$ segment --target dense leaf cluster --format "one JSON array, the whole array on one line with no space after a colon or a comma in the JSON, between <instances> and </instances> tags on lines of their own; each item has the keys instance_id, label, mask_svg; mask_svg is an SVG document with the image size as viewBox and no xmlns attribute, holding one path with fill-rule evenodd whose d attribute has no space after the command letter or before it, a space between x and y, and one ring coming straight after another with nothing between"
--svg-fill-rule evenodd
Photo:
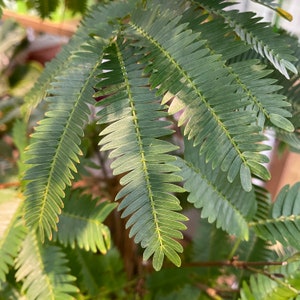
<instances>
[{"instance_id":1,"label":"dense leaf cluster","mask_svg":"<svg viewBox=\"0 0 300 300\"><path fill-rule=\"evenodd\" d=\"M48 105L44 118L38 122L24 155L23 202L16 193L9 194L1 204L0 215L7 216L0 219L5 230L0 233L0 280L4 282L11 267L16 269L15 279L23 283L22 290L31 299L66 299L77 294L85 283L88 293L99 293L86 264L89 260L84 251L100 252L104 255L110 247L110 231L104 221L116 205L104 199L93 200L90 196L71 188L78 175L85 150L83 142L92 107L96 112L100 151L108 154L112 174L118 177L121 186L113 200L119 200L118 209L125 220L130 235L143 250L143 261L151 260L154 270L160 270L166 258L177 266L181 266L186 216L182 211L182 206L191 205L199 211L201 220L200 235L195 236L193 260L196 266L200 251L207 251L210 260L223 261L238 267L233 258L238 255L246 261L256 260L281 259L267 247L278 242L289 251L291 264L264 270L250 270L255 274L235 271L241 299L289 299L299 293L299 261L291 254L300 249L298 236L300 232L300 184L284 188L272 205L267 190L253 184L253 178L267 181L271 177L265 165L269 160L263 151L271 149L265 143L265 129L272 126L280 139L299 151L299 111L297 81L297 52L292 53L298 46L294 39L284 38L251 12L241 13L231 8L229 3L221 0L163 1L119 1L104 5L96 5L90 10L72 40L47 67L25 100L23 107L25 119L44 100ZM198 294L190 284L191 278L183 267L179 295ZM69 250L82 270L76 273L65 258ZM160 279L155 273L149 280L149 288L154 290ZM193 276L201 281L208 274L195 267ZM225 252L215 253L221 242L226 248ZM15 209L8 208L7 201L14 203ZM42 7L38 7L43 16L48 15ZM171 281L175 278L178 271L174 271ZM210 249L203 248L209 241ZM220 274L211 274L211 280Z\"/></svg>"}]
</instances>

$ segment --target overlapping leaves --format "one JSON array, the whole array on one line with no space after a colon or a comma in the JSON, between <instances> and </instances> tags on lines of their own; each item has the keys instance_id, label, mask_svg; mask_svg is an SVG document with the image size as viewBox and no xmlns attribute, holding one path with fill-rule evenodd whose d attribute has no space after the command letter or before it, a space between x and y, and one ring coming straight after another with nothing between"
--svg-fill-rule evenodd
<instances>
[{"instance_id":1,"label":"overlapping leaves","mask_svg":"<svg viewBox=\"0 0 300 300\"><path fill-rule=\"evenodd\" d=\"M300 276L299 263L299 259L296 254L295 256L288 259L283 266L273 266L266 268L265 273L251 275L249 282L250 283L244 282L241 291L241 300L258 299L275 300L296 299L299 294L300 290Z\"/></svg>"},{"instance_id":2,"label":"overlapping leaves","mask_svg":"<svg viewBox=\"0 0 300 300\"><path fill-rule=\"evenodd\" d=\"M185 181L184 188L189 192L188 201L194 204L195 208L201 208L201 218L207 218L209 223L216 222L216 227L221 228L231 234L243 239L248 239L249 235L247 222L251 219L256 211L256 204L253 192L245 192L236 179L231 185L227 185L227 180L225 174L218 168L212 170L211 165L206 163L202 156L198 156L198 151L194 151L191 142L185 141L185 161L181 160L178 163L182 170L182 175Z\"/></svg>"},{"instance_id":3,"label":"overlapping leaves","mask_svg":"<svg viewBox=\"0 0 300 300\"><path fill-rule=\"evenodd\" d=\"M277 93L282 87L274 84L276 79L266 78L272 71L265 68L265 66L259 64L259 60L251 59L250 57L245 60L245 53L248 49L244 42L235 39L235 36L232 30L226 23L224 19L216 17L212 20L207 20L208 15L198 15L197 11L187 10L182 17L185 21L189 22L189 26L192 30L201 32L201 37L206 40L206 46L210 51L211 54L221 54L220 61L222 58L224 68L227 68L229 73L231 73L233 81L239 87L236 92L243 101L249 101L248 110L256 112L258 125L264 128L266 120L283 129L290 132L294 130L292 123L286 118L291 117L291 113L284 108L290 106L289 102L284 101L284 96ZM221 39L224 42L220 43Z\"/></svg>"},{"instance_id":4,"label":"overlapping leaves","mask_svg":"<svg viewBox=\"0 0 300 300\"><path fill-rule=\"evenodd\" d=\"M192 32L188 28L188 23L180 23L180 17L170 19L167 12L161 15L152 11L144 13L144 18L139 11L133 15L129 29L134 36L139 39L138 44L147 48L149 52L145 59L150 62L148 70L151 74L150 80L152 87L159 87L159 94L169 91L181 100L171 103L169 112L173 114L180 112L179 125L185 125L184 133L189 139L193 139L195 145L201 144L200 153L205 155L207 161L213 161L213 167L221 166L222 170L227 172L227 178L231 183L239 175L243 188L247 191L251 190L251 173L268 180L269 174L261 163L266 162L265 156L256 153L267 147L256 144L264 139L259 133L259 127L254 125L256 117L252 111L242 109L250 103L242 99L235 91L240 87L233 82L232 75L220 60L220 55L210 55L209 49L207 49L205 40L201 40L200 32Z\"/></svg>"},{"instance_id":5,"label":"overlapping leaves","mask_svg":"<svg viewBox=\"0 0 300 300\"><path fill-rule=\"evenodd\" d=\"M88 105L93 103L93 93L94 77L96 73L98 64L102 63L102 54L103 48L113 34L114 24L102 21L107 20L107 14L110 10L103 9L94 13L87 24L91 26L86 28L85 37L90 43L86 45L83 39L78 37L82 47L73 53L67 69L60 69L59 76L57 75L48 92L51 96L47 98L50 106L45 118L39 123L33 136L33 141L29 147L27 155L31 157L27 162L30 166L25 175L24 179L29 180L25 193L26 197L25 206L25 217L28 225L38 229L42 240L46 237L51 238L53 229L57 229L58 216L62 211L65 186L70 186L73 178L73 172L78 171L76 166L79 162L79 157L82 153L79 146L84 133L83 129L90 112ZM101 26L101 37L90 41L88 33L97 25ZM114 14L123 13L124 6L120 5L120 11L115 10ZM57 62L52 67L56 66Z\"/></svg>"},{"instance_id":6,"label":"overlapping leaves","mask_svg":"<svg viewBox=\"0 0 300 300\"><path fill-rule=\"evenodd\" d=\"M159 6L146 0L131 13L135 1L117 3L95 10L83 25L71 43L45 72L32 94L35 106L46 92L51 107L37 127L27 154L30 158L27 162L29 167L24 178L29 181L25 193L25 218L29 227L38 228L42 241L47 237L51 239L53 230L57 230L57 223L63 207L66 187L71 185L81 153L80 144L93 100L94 87L98 92L99 123L105 127L101 134L100 146L102 151L110 151L111 166L115 175L123 175L120 182L123 187L116 197L120 202L119 209L123 210L122 217L126 218L131 237L144 248L144 260L153 256L154 269L160 269L166 255L175 265L180 266L179 254L183 249L177 239L182 238L183 222L186 218L178 212L181 208L175 194L183 190L174 183L183 180L177 173L180 167L185 180L185 188L190 192L189 201L201 210L202 216L226 231L244 239L248 238L248 224L256 208L252 191L252 174L265 180L269 179L269 173L263 165L268 159L260 152L268 148L260 143L265 139L261 132L265 125L265 118L284 130L292 131L293 127L287 119L290 115L285 109L287 103L276 93L279 89L274 80L266 78L270 72L254 60L229 62L249 48L242 43L228 38L234 32L288 77L288 70L295 72L294 66L289 62L292 58L285 46L274 44L269 30L249 13L242 14L222 10L228 5L218 0L189 1L190 7L182 14L185 1L177 1L180 10L167 10L167 2ZM299 243L292 236L299 231L296 200L288 193L274 206L272 218L265 217L259 207L254 221L250 223L261 237L299 247ZM62 230L58 237L63 243L106 252L106 238L99 243L91 237L98 228L89 223L90 216L86 216L86 229L93 228L86 236L79 237L84 221L77 226L77 234ZM169 153L177 148L167 141L167 136L172 133L163 104L168 104L168 112L175 117L188 141L185 160L174 166L174 156ZM70 208L68 204L59 226L63 226L65 219L71 227L81 206ZM210 14L221 17L208 22L207 15L199 17L199 4ZM163 103L155 94L155 90L160 97L170 93L172 97L165 97ZM100 239L107 233L106 229L99 233ZM100 212L93 206L90 211ZM286 207L294 207L287 212ZM34 284L28 280L28 286Z\"/></svg>"},{"instance_id":7,"label":"overlapping leaves","mask_svg":"<svg viewBox=\"0 0 300 300\"><path fill-rule=\"evenodd\" d=\"M269 23L265 23L261 22L262 18L255 16L255 13L249 12L240 13L236 10L222 10L230 4L222 0L198 0L199 4L203 7L210 13L222 16L228 25L233 28L237 35L263 57L267 58L273 66L283 74L286 78L290 78L288 70L296 74L297 74L297 68L290 62L295 61L295 57L293 57L288 45L278 42L279 36L270 28Z\"/></svg>"},{"instance_id":8,"label":"overlapping leaves","mask_svg":"<svg viewBox=\"0 0 300 300\"><path fill-rule=\"evenodd\" d=\"M25 116L28 118L31 112L49 93L48 89L51 89L51 83L57 80L56 77L65 70L72 66L76 57L72 53L76 52L83 44L87 44L93 42L95 36L100 37L103 41L107 38L109 38L114 27L114 24L108 22L108 18L120 18L126 15L130 10L132 3L130 4L124 2L118 3L114 2L106 6L96 6L92 7L91 11L84 19L81 23L81 25L67 44L63 46L61 51L56 56L56 57L46 64L45 69L28 94L25 95L25 102L21 109ZM93 62L92 65L96 62Z\"/></svg>"},{"instance_id":9,"label":"overlapping leaves","mask_svg":"<svg viewBox=\"0 0 300 300\"><path fill-rule=\"evenodd\" d=\"M195 18L191 12L184 17L187 19L193 18L195 20L190 23L189 27L196 31L200 31L203 38L207 40L207 45L210 49L211 53L216 53L221 54L224 62L224 67L227 68L234 78L234 81L238 86L237 92L241 99L249 99L248 109L256 113L257 117L257 124L263 129L265 125L265 120L269 121L275 125L289 132L295 130L292 124L287 118L293 115L285 108L290 106L289 102L283 101L286 97L277 93L282 87L276 84L276 79L266 78L272 71L265 68L265 66L259 64L259 60L255 59L243 59L243 55L247 49L243 42L235 40L231 28L227 26L223 19L217 18L209 22L203 22L203 18ZM226 42L220 43L221 39L226 39Z\"/></svg>"}]
</instances>

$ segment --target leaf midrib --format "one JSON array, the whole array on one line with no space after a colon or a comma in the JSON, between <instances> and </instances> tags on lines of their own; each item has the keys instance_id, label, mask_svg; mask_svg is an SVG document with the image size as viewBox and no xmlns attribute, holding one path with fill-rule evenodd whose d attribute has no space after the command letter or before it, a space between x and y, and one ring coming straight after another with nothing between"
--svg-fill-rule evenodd
<instances>
[{"instance_id":1,"label":"leaf midrib","mask_svg":"<svg viewBox=\"0 0 300 300\"><path fill-rule=\"evenodd\" d=\"M140 154L142 167L143 172L149 199L152 210L153 220L154 218L155 229L159 240L160 248L164 248L163 240L161 232L159 226L158 213L156 212L155 205L154 196L152 190L148 168L146 163L145 152L143 145L143 141L138 122L138 118L131 89L131 83L130 85L128 74L126 70L126 66L120 49L116 42L115 45L117 51L117 55L120 65L122 74L124 79L128 97L132 115L132 119L134 126Z\"/></svg>"},{"instance_id":2,"label":"leaf midrib","mask_svg":"<svg viewBox=\"0 0 300 300\"><path fill-rule=\"evenodd\" d=\"M81 100L84 96L87 89L91 87L91 82L97 69L102 62L101 55L89 74L89 75L85 80L85 82L81 90L81 92L77 98L69 116L65 124L65 130L63 131L55 152L51 165L49 175L45 189L44 196L42 200L41 213L38 220L39 228L43 228L42 223L43 225L43 218L47 201L48 196L52 189L51 187L52 179L54 175L54 171L58 160L58 155L64 147L64 138L66 137L67 133L70 129L70 125L73 123L72 121L74 117L77 108ZM42 236L42 241L44 241L44 233ZM51 239L51 236L48 237Z\"/></svg>"},{"instance_id":3,"label":"leaf midrib","mask_svg":"<svg viewBox=\"0 0 300 300\"><path fill-rule=\"evenodd\" d=\"M175 67L186 80L202 101L208 110L211 114L213 118L217 123L219 128L221 128L224 132L231 144L234 148L236 152L241 159L243 163L247 165L247 161L240 150L237 144L234 140L229 131L213 109L205 98L201 93L195 84L193 80L189 77L187 73L181 65L177 62L175 60L169 52L156 40L152 37L144 30L139 26L131 21L129 25L141 35L144 37L160 51Z\"/></svg>"}]
</instances>

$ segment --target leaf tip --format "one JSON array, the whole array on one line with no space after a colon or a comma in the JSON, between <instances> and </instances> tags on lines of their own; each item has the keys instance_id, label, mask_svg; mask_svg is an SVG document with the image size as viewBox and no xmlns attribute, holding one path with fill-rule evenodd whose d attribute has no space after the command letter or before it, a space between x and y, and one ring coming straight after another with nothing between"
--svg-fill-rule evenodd
<instances>
[{"instance_id":1,"label":"leaf tip","mask_svg":"<svg viewBox=\"0 0 300 300\"><path fill-rule=\"evenodd\" d=\"M293 21L293 15L291 14L285 10L279 7L278 8L277 6L276 11L278 14L279 15L290 22Z\"/></svg>"}]
</instances>

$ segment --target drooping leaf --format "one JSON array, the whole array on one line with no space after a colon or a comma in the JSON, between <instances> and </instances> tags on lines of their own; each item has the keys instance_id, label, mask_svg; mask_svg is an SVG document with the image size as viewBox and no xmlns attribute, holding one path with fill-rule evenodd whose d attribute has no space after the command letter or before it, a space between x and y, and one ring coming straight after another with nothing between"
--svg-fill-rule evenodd
<instances>
[{"instance_id":1,"label":"drooping leaf","mask_svg":"<svg viewBox=\"0 0 300 300\"><path fill-rule=\"evenodd\" d=\"M182 179L173 173L179 169L169 163L176 158L168 153L177 148L168 142L161 139L173 132L166 127L171 124L161 118L167 115L162 109L155 94L147 86L147 78L143 77L142 72L143 64L140 63L141 56L129 44L119 41L106 50L105 61L102 66L104 71L100 77L96 88L104 92L112 84L119 86L114 93L98 103L102 108L98 114L99 122L109 124L101 133L102 137L100 141L101 150L111 150L110 157L114 159L111 165L114 175L125 174L120 181L123 187L116 197L116 201L122 199L118 209L123 210L122 217L129 217L126 227L131 227L129 235L145 249L144 256L145 261L153 255L153 266L157 271L161 268L165 255L176 265L180 266L180 259L177 253L183 251L182 247L176 239L181 239L183 234L179 231L186 229L182 222L187 218L176 211L182 210L178 199L172 194L183 190L173 183Z\"/></svg>"}]
</instances>

